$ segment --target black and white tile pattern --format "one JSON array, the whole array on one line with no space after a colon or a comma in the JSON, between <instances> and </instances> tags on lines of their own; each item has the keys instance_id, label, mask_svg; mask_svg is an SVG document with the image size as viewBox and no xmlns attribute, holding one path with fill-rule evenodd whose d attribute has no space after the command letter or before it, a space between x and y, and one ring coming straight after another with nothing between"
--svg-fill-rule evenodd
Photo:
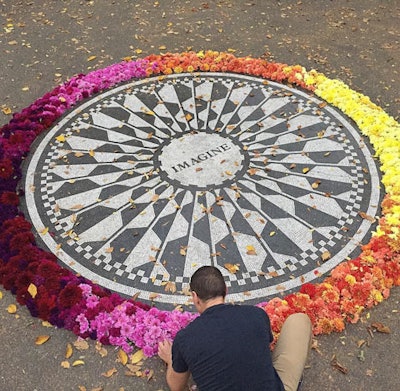
<instances>
[{"instance_id":1,"label":"black and white tile pattern","mask_svg":"<svg viewBox=\"0 0 400 391\"><path fill-rule=\"evenodd\" d=\"M313 97L296 89L261 79L234 74L214 74L174 75L135 81L112 89L76 107L44 136L26 164L26 211L38 233L49 226L49 233L39 236L50 250L67 266L104 286L128 296L141 292L140 299L147 300L157 295L157 301L166 305L187 303L185 292L191 275L199 266L212 264L220 267L229 287L229 300L256 302L290 290L327 272L347 257L356 255L360 244L368 240L372 223L359 215L360 211L372 216L377 214L381 195L377 168L369 150L354 127L337 111ZM237 265L236 273L228 272L224 264ZM323 263L320 255L328 251L332 257Z\"/></svg>"}]
</instances>

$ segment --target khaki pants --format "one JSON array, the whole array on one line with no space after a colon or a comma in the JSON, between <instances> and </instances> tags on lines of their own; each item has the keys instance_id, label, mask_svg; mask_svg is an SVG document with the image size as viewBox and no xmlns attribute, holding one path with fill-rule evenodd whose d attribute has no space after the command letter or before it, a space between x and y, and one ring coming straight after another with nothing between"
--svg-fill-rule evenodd
<instances>
[{"instance_id":1,"label":"khaki pants","mask_svg":"<svg viewBox=\"0 0 400 391\"><path fill-rule=\"evenodd\" d=\"M311 347L312 335L312 327L310 319L306 314L301 313L297 313L289 316L284 323L275 348L272 354L273 365L282 381L286 391L296 391L300 382L306 362Z\"/></svg>"}]
</instances>

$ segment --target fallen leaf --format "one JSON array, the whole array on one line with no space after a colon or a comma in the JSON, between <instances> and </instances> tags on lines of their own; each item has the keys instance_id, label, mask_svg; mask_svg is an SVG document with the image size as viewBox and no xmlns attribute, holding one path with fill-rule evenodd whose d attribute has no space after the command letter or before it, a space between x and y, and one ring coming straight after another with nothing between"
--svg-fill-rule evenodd
<instances>
[{"instance_id":1,"label":"fallen leaf","mask_svg":"<svg viewBox=\"0 0 400 391\"><path fill-rule=\"evenodd\" d=\"M46 226L45 228L39 231L42 236L43 234L43 236L47 234L49 230L48 226L47 228Z\"/></svg>"},{"instance_id":2,"label":"fallen leaf","mask_svg":"<svg viewBox=\"0 0 400 391\"><path fill-rule=\"evenodd\" d=\"M89 155L92 157L94 157L95 153L91 148L89 151Z\"/></svg>"},{"instance_id":3,"label":"fallen leaf","mask_svg":"<svg viewBox=\"0 0 400 391\"><path fill-rule=\"evenodd\" d=\"M105 253L112 253L114 251L114 247L109 247L105 249Z\"/></svg>"},{"instance_id":4,"label":"fallen leaf","mask_svg":"<svg viewBox=\"0 0 400 391\"><path fill-rule=\"evenodd\" d=\"M83 365L86 363L82 360L75 360L72 364L73 367Z\"/></svg>"},{"instance_id":5,"label":"fallen leaf","mask_svg":"<svg viewBox=\"0 0 400 391\"><path fill-rule=\"evenodd\" d=\"M37 345L41 345L47 342L50 338L50 336L48 335L41 335L36 338L35 343Z\"/></svg>"},{"instance_id":6,"label":"fallen leaf","mask_svg":"<svg viewBox=\"0 0 400 391\"><path fill-rule=\"evenodd\" d=\"M239 270L239 266L237 264L225 263L224 266L230 273L234 274Z\"/></svg>"},{"instance_id":7,"label":"fallen leaf","mask_svg":"<svg viewBox=\"0 0 400 391\"><path fill-rule=\"evenodd\" d=\"M12 113L12 112L11 108L7 107L3 107L1 111L4 113L2 114L8 115Z\"/></svg>"},{"instance_id":8,"label":"fallen leaf","mask_svg":"<svg viewBox=\"0 0 400 391\"><path fill-rule=\"evenodd\" d=\"M369 215L364 212L358 212L358 213L362 218L367 220L373 223L377 220L372 216Z\"/></svg>"},{"instance_id":9,"label":"fallen leaf","mask_svg":"<svg viewBox=\"0 0 400 391\"><path fill-rule=\"evenodd\" d=\"M347 367L346 367L339 362L338 361L335 355L334 355L331 360L331 365L336 369L345 374L349 373L348 372L348 371Z\"/></svg>"},{"instance_id":10,"label":"fallen leaf","mask_svg":"<svg viewBox=\"0 0 400 391\"><path fill-rule=\"evenodd\" d=\"M32 298L35 298L37 294L37 289L36 285L35 285L32 283L31 282L27 289L29 294L30 294Z\"/></svg>"},{"instance_id":11,"label":"fallen leaf","mask_svg":"<svg viewBox=\"0 0 400 391\"><path fill-rule=\"evenodd\" d=\"M155 293L150 293L149 298L149 300L153 300L159 297L159 294Z\"/></svg>"},{"instance_id":12,"label":"fallen leaf","mask_svg":"<svg viewBox=\"0 0 400 391\"><path fill-rule=\"evenodd\" d=\"M249 255L257 255L256 251L254 247L255 246L249 245L247 245L246 248L246 254Z\"/></svg>"},{"instance_id":13,"label":"fallen leaf","mask_svg":"<svg viewBox=\"0 0 400 391\"><path fill-rule=\"evenodd\" d=\"M62 361L60 365L62 365L60 366L66 369L69 369L70 367L70 363L67 361Z\"/></svg>"},{"instance_id":14,"label":"fallen leaf","mask_svg":"<svg viewBox=\"0 0 400 391\"><path fill-rule=\"evenodd\" d=\"M94 55L90 56L87 58L88 63L89 62L94 60L98 57Z\"/></svg>"},{"instance_id":15,"label":"fallen leaf","mask_svg":"<svg viewBox=\"0 0 400 391\"><path fill-rule=\"evenodd\" d=\"M115 368L113 368L109 370L103 373L102 372L102 376L109 378L116 373L117 373L117 369Z\"/></svg>"},{"instance_id":16,"label":"fallen leaf","mask_svg":"<svg viewBox=\"0 0 400 391\"><path fill-rule=\"evenodd\" d=\"M99 354L101 357L105 357L109 354L108 353L107 349L103 347L101 343L97 341L95 346L96 350Z\"/></svg>"},{"instance_id":17,"label":"fallen leaf","mask_svg":"<svg viewBox=\"0 0 400 391\"><path fill-rule=\"evenodd\" d=\"M8 313L13 314L15 314L17 311L17 306L14 304L10 304L7 308Z\"/></svg>"},{"instance_id":18,"label":"fallen leaf","mask_svg":"<svg viewBox=\"0 0 400 391\"><path fill-rule=\"evenodd\" d=\"M76 347L75 348L79 350L79 351L86 350L89 348L89 345L87 341L83 339L78 339L72 344Z\"/></svg>"},{"instance_id":19,"label":"fallen leaf","mask_svg":"<svg viewBox=\"0 0 400 391\"><path fill-rule=\"evenodd\" d=\"M310 170L310 168L306 167L302 169L302 172L305 174L309 172Z\"/></svg>"},{"instance_id":20,"label":"fallen leaf","mask_svg":"<svg viewBox=\"0 0 400 391\"><path fill-rule=\"evenodd\" d=\"M71 358L71 357L73 353L73 349L71 344L69 343L68 342L66 349L65 358L67 359Z\"/></svg>"},{"instance_id":21,"label":"fallen leaf","mask_svg":"<svg viewBox=\"0 0 400 391\"><path fill-rule=\"evenodd\" d=\"M314 182L313 182L311 186L313 189L317 189L319 186L321 182L322 181L318 180Z\"/></svg>"},{"instance_id":22,"label":"fallen leaf","mask_svg":"<svg viewBox=\"0 0 400 391\"><path fill-rule=\"evenodd\" d=\"M330 259L331 257L331 253L328 251L324 251L321 255L321 260L324 262Z\"/></svg>"},{"instance_id":23,"label":"fallen leaf","mask_svg":"<svg viewBox=\"0 0 400 391\"><path fill-rule=\"evenodd\" d=\"M168 292L175 293L177 289L176 288L176 284L173 282L169 281L165 286L165 291Z\"/></svg>"},{"instance_id":24,"label":"fallen leaf","mask_svg":"<svg viewBox=\"0 0 400 391\"><path fill-rule=\"evenodd\" d=\"M148 381L152 378L154 374L154 370L152 369L150 369L147 374L146 379L147 377L147 381Z\"/></svg>"},{"instance_id":25,"label":"fallen leaf","mask_svg":"<svg viewBox=\"0 0 400 391\"><path fill-rule=\"evenodd\" d=\"M159 201L157 200L161 197L157 194L154 194L151 199L152 203L153 202Z\"/></svg>"},{"instance_id":26,"label":"fallen leaf","mask_svg":"<svg viewBox=\"0 0 400 391\"><path fill-rule=\"evenodd\" d=\"M375 322L371 324L371 327L376 331L382 333L391 333L391 331L389 327L379 322Z\"/></svg>"},{"instance_id":27,"label":"fallen leaf","mask_svg":"<svg viewBox=\"0 0 400 391\"><path fill-rule=\"evenodd\" d=\"M136 372L140 370L142 368L138 365L128 364L126 366L129 370L130 372L134 374Z\"/></svg>"},{"instance_id":28,"label":"fallen leaf","mask_svg":"<svg viewBox=\"0 0 400 391\"><path fill-rule=\"evenodd\" d=\"M144 356L143 352L141 349L139 350L131 356L130 360L132 364L136 364L141 361L143 360Z\"/></svg>"},{"instance_id":29,"label":"fallen leaf","mask_svg":"<svg viewBox=\"0 0 400 391\"><path fill-rule=\"evenodd\" d=\"M121 364L125 366L128 362L128 356L126 352L124 350L120 349L118 352L118 359Z\"/></svg>"},{"instance_id":30,"label":"fallen leaf","mask_svg":"<svg viewBox=\"0 0 400 391\"><path fill-rule=\"evenodd\" d=\"M188 112L185 116L185 118L188 122L189 121L194 117L189 113Z\"/></svg>"},{"instance_id":31,"label":"fallen leaf","mask_svg":"<svg viewBox=\"0 0 400 391\"><path fill-rule=\"evenodd\" d=\"M259 169L255 168L251 168L248 170L247 171L251 177L252 176L255 175Z\"/></svg>"}]
</instances>

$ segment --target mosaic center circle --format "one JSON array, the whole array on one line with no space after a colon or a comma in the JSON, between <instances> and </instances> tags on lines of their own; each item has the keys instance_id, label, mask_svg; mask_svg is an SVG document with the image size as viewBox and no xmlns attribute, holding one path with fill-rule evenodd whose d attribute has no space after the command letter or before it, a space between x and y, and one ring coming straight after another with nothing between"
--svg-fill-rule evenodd
<instances>
[{"instance_id":1,"label":"mosaic center circle","mask_svg":"<svg viewBox=\"0 0 400 391\"><path fill-rule=\"evenodd\" d=\"M159 158L161 170L165 171L167 180L170 179L175 180L183 185L201 188L214 187L235 179L235 175L242 167L244 158L240 148L228 138L219 135L202 132L203 133L188 133L180 137L175 139L163 148Z\"/></svg>"},{"instance_id":2,"label":"mosaic center circle","mask_svg":"<svg viewBox=\"0 0 400 391\"><path fill-rule=\"evenodd\" d=\"M327 273L346 258L358 256L360 245L368 241L381 199L379 174L370 148L351 122L333 108L310 94L286 85L244 75L224 73L198 73L149 78L122 84L83 102L68 113L45 134L38 138L24 167L25 204L21 206L33 225L38 239L69 268L105 287L127 296L139 295L139 300L152 301L165 308L188 304L188 283L193 272L203 265L214 265L220 269L227 283L229 301L255 303L288 292Z\"/></svg>"}]
</instances>

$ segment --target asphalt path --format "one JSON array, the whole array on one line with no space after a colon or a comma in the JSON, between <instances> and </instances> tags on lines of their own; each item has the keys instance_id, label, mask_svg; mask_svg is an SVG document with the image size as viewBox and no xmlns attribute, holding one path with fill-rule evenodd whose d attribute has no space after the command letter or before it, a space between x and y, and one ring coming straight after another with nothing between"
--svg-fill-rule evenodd
<instances>
[{"instance_id":1,"label":"asphalt path","mask_svg":"<svg viewBox=\"0 0 400 391\"><path fill-rule=\"evenodd\" d=\"M396 118L400 117L399 72L400 1L396 0L276 1L247 0L233 1L141 1L105 0L25 1L0 0L0 124L10 121L9 111L17 112L71 76L107 66L129 56L140 58L153 53L208 49L231 52L238 56L249 55L317 69L332 78L340 78L356 90L362 92ZM71 362L81 359L85 364L63 369L66 345L77 341L72 333L48 327L30 316L26 309L19 307L16 314L8 314L7 309L16 299L0 287L3 296L0 300L0 387L0 391L66 390L166 390L164 366L158 358L147 359L136 376L126 376L126 368L118 360L117 350L111 347L102 350L91 341L87 346L74 346ZM358 324L348 326L344 333L317 337L306 371L302 391L323 390L400 390L398 367L400 360L400 290L396 287L387 301L365 313ZM390 328L390 333L371 333L368 326L377 320ZM35 345L38 335L50 335L50 339L42 345Z\"/></svg>"}]
</instances>

